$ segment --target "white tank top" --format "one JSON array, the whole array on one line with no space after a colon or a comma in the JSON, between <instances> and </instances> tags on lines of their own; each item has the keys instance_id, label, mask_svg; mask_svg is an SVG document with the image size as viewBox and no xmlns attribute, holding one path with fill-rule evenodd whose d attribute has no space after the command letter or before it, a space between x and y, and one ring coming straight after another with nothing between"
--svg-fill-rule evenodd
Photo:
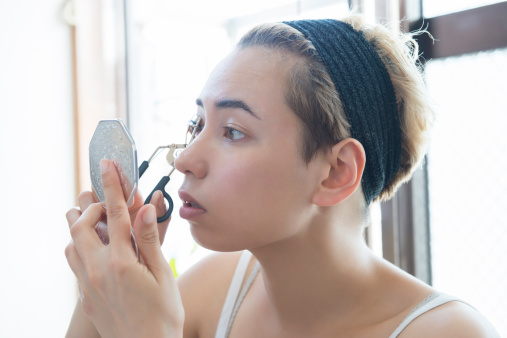
<instances>
[{"instance_id":1,"label":"white tank top","mask_svg":"<svg viewBox=\"0 0 507 338\"><path fill-rule=\"evenodd\" d=\"M227 295L224 304L217 328L215 338L227 338L229 334L236 315L242 302L254 280L260 270L260 264L256 262L245 282L242 288L241 288L252 254L248 251L244 251L241 256L237 266ZM389 337L390 338L395 338L415 319L421 315L439 306L452 301L463 301L455 297L436 292L431 294L413 309Z\"/></svg>"}]
</instances>

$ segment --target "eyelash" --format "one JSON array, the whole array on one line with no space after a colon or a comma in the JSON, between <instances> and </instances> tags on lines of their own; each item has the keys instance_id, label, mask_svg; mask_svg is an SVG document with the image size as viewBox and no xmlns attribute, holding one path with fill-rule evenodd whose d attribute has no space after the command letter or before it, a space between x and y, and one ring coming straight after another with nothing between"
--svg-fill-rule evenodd
<instances>
[{"instance_id":1,"label":"eyelash","mask_svg":"<svg viewBox=\"0 0 507 338\"><path fill-rule=\"evenodd\" d=\"M202 123L198 124L200 125L194 126L190 126L189 128L189 132L192 133L196 128L195 134L196 138L198 136L204 127Z\"/></svg>"},{"instance_id":2,"label":"eyelash","mask_svg":"<svg viewBox=\"0 0 507 338\"><path fill-rule=\"evenodd\" d=\"M245 137L246 135L242 132L238 130L231 127L224 127L224 137L228 139L228 140L232 142L237 141ZM188 133L192 133L196 127L197 130L195 132L195 137L197 137L200 133L203 130L204 126L201 122L199 125L195 126L189 126ZM234 135L238 135L236 134L240 134L241 137L238 139L234 139Z\"/></svg>"},{"instance_id":3,"label":"eyelash","mask_svg":"<svg viewBox=\"0 0 507 338\"><path fill-rule=\"evenodd\" d=\"M241 139L246 136L244 135L246 134L242 133L242 132L230 127L224 127L225 131L224 134L227 139L233 142L236 141L240 140L238 139L234 139L234 134L239 134L241 135L240 139ZM232 133L232 137L231 135Z\"/></svg>"}]
</instances>

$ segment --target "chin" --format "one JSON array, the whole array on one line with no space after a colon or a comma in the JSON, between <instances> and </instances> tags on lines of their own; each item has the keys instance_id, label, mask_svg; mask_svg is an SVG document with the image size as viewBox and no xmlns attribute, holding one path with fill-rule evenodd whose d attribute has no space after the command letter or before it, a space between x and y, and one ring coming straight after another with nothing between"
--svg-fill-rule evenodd
<instances>
[{"instance_id":1,"label":"chin","mask_svg":"<svg viewBox=\"0 0 507 338\"><path fill-rule=\"evenodd\" d=\"M249 244L244 241L239 240L230 235L230 233L226 235L220 235L218 231L208 230L210 229L204 229L198 225L190 224L190 231L193 238L197 244L206 249L218 252L235 252L245 250L251 247Z\"/></svg>"},{"instance_id":2,"label":"chin","mask_svg":"<svg viewBox=\"0 0 507 338\"><path fill-rule=\"evenodd\" d=\"M196 243L202 247L212 251L223 252L230 252L244 250L232 244L233 241L228 239L228 236L223 236L217 235L216 231L203 231L202 227L197 225L191 224L190 229L191 234Z\"/></svg>"}]
</instances>

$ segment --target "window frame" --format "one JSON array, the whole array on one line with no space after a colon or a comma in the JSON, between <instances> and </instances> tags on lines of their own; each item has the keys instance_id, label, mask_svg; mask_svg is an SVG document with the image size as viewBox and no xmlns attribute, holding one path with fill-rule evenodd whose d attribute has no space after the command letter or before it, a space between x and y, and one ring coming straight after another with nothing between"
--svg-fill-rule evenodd
<instances>
[{"instance_id":1,"label":"window frame","mask_svg":"<svg viewBox=\"0 0 507 338\"><path fill-rule=\"evenodd\" d=\"M439 39L435 42L426 34L415 37L419 45L419 53L423 56L422 61L447 57L507 47L507 2L503 2L445 15L425 19L422 15L423 0L406 0L401 2L400 9L400 18L408 18L401 28L406 31L415 31L425 26L431 35ZM430 220L427 161L415 172L411 181L401 186L395 196L390 200L381 204L382 220L382 241L384 258L428 284L432 285L431 246ZM377 8L387 8L387 4L378 3ZM382 13L377 13L377 18L382 17ZM463 22L469 23L463 26Z\"/></svg>"}]
</instances>

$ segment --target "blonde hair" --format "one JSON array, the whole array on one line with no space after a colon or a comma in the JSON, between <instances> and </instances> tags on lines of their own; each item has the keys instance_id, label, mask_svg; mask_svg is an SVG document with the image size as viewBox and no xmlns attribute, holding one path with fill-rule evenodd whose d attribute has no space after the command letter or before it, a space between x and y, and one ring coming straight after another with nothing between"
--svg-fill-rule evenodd
<instances>
[{"instance_id":1,"label":"blonde hair","mask_svg":"<svg viewBox=\"0 0 507 338\"><path fill-rule=\"evenodd\" d=\"M327 150L333 145L351 135L350 128L337 91L326 68L312 43L297 30L287 25L278 23L257 26L245 35L238 44L238 48L245 48L251 46L262 46L294 56L297 60L288 75L285 97L288 105L300 119L303 126L302 145L302 155L307 164L318 152ZM430 106L422 75L422 68L418 60L418 46L413 38L414 34L400 33L398 36L383 25L368 24L359 16L350 16L340 21L348 23L356 30L361 32L374 48L385 65L391 79L396 96L401 132L401 156L400 167L391 181L385 185L380 193L374 200L388 200L401 184L409 180L413 172L421 162L425 155L429 131L433 121L433 112Z\"/></svg>"}]
</instances>

